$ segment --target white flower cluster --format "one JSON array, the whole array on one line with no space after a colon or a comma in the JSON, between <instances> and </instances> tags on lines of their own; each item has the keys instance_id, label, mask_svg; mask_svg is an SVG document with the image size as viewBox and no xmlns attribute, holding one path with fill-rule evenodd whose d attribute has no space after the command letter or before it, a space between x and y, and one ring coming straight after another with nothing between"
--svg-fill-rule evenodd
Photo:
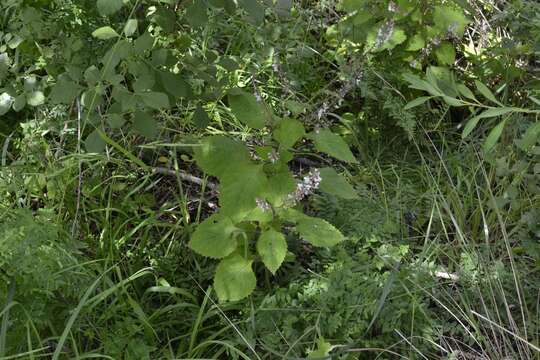
<instances>
[{"instance_id":1,"label":"white flower cluster","mask_svg":"<svg viewBox=\"0 0 540 360\"><path fill-rule=\"evenodd\" d=\"M271 209L271 205L265 200L261 198L256 198L255 200L258 208L260 208L263 212L270 211Z\"/></svg>"},{"instance_id":2,"label":"white flower cluster","mask_svg":"<svg viewBox=\"0 0 540 360\"><path fill-rule=\"evenodd\" d=\"M320 173L319 169L313 169L308 175L304 176L303 180L297 184L297 187L294 193L288 195L289 201L295 202L299 202L307 196L313 193L319 186L322 179Z\"/></svg>"},{"instance_id":3,"label":"white flower cluster","mask_svg":"<svg viewBox=\"0 0 540 360\"><path fill-rule=\"evenodd\" d=\"M391 19L387 21L379 28L375 41L375 48L379 48L390 39L393 33L394 29L394 21L395 20Z\"/></svg>"},{"instance_id":4,"label":"white flower cluster","mask_svg":"<svg viewBox=\"0 0 540 360\"><path fill-rule=\"evenodd\" d=\"M268 156L268 158L273 164L280 160L279 159L279 154L275 151L277 150L273 149L267 154Z\"/></svg>"},{"instance_id":5,"label":"white flower cluster","mask_svg":"<svg viewBox=\"0 0 540 360\"><path fill-rule=\"evenodd\" d=\"M391 12L395 13L399 10L397 5L394 1L390 1L388 5L388 11Z\"/></svg>"}]
</instances>

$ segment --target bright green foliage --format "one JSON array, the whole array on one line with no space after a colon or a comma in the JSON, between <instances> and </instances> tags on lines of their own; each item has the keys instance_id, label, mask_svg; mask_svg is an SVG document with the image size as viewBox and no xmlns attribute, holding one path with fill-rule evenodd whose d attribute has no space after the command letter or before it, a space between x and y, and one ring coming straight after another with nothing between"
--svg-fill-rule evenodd
<instances>
[{"instance_id":1,"label":"bright green foliage","mask_svg":"<svg viewBox=\"0 0 540 360\"><path fill-rule=\"evenodd\" d=\"M297 184L291 173L288 171L283 170L276 173L271 174L268 178L268 185L265 194L266 199L275 207L281 207L287 202L289 195L295 191Z\"/></svg>"},{"instance_id":2,"label":"bright green foliage","mask_svg":"<svg viewBox=\"0 0 540 360\"><path fill-rule=\"evenodd\" d=\"M199 225L193 234L190 242L190 246L193 250L202 255L213 258L222 258L231 254L237 247L236 233L237 229L229 218L217 215L212 215L200 224Z\"/></svg>"},{"instance_id":3,"label":"bright green foliage","mask_svg":"<svg viewBox=\"0 0 540 360\"><path fill-rule=\"evenodd\" d=\"M345 199L354 199L358 197L358 196L354 188L348 183L346 179L336 172L333 168L327 167L320 170L322 180L320 185L320 189L325 192Z\"/></svg>"},{"instance_id":4,"label":"bright green foliage","mask_svg":"<svg viewBox=\"0 0 540 360\"><path fill-rule=\"evenodd\" d=\"M133 127L135 131L148 138L152 138L156 136L159 131L157 124L152 114L146 112L140 111L136 111L134 115L133 122Z\"/></svg>"},{"instance_id":5,"label":"bright green foliage","mask_svg":"<svg viewBox=\"0 0 540 360\"><path fill-rule=\"evenodd\" d=\"M203 139L202 143L195 147L195 158L199 167L208 174L220 177L224 175L236 167L245 164L249 164L250 160L250 156L248 150L241 143L229 138L222 136L213 136Z\"/></svg>"},{"instance_id":6,"label":"bright green foliage","mask_svg":"<svg viewBox=\"0 0 540 360\"><path fill-rule=\"evenodd\" d=\"M37 106L42 105L45 101L45 97L42 91L35 91L28 94L27 93L26 102L27 104L34 107ZM17 102L17 100L15 100L14 106L16 106ZM20 110L23 107L19 107Z\"/></svg>"},{"instance_id":7,"label":"bright green foliage","mask_svg":"<svg viewBox=\"0 0 540 360\"><path fill-rule=\"evenodd\" d=\"M456 54L454 48L454 47L451 43L447 42L443 42L436 50L435 52L438 60L441 65L452 65L455 61Z\"/></svg>"},{"instance_id":8,"label":"bright green foliage","mask_svg":"<svg viewBox=\"0 0 540 360\"><path fill-rule=\"evenodd\" d=\"M225 215L233 217L239 220L256 207L256 198L263 196L268 185L268 181L261 165L246 164L244 165L231 166L231 170L227 171L221 178L221 194L220 198L221 212Z\"/></svg>"},{"instance_id":9,"label":"bright green foliage","mask_svg":"<svg viewBox=\"0 0 540 360\"><path fill-rule=\"evenodd\" d=\"M439 5L434 8L433 15L433 21L436 29L440 32L447 31L458 37L463 36L464 31L469 21L462 11L464 10L457 5Z\"/></svg>"},{"instance_id":10,"label":"bright green foliage","mask_svg":"<svg viewBox=\"0 0 540 360\"><path fill-rule=\"evenodd\" d=\"M274 274L275 274L283 262L287 252L287 243L283 234L273 229L269 229L262 232L257 241L256 247L257 251L268 270Z\"/></svg>"},{"instance_id":11,"label":"bright green foliage","mask_svg":"<svg viewBox=\"0 0 540 360\"><path fill-rule=\"evenodd\" d=\"M233 113L239 121L246 125L256 129L260 129L264 127L266 122L267 116L265 113L265 109L263 104L255 98L255 96L239 89L235 89L230 92L228 97L230 106Z\"/></svg>"},{"instance_id":12,"label":"bright green foliage","mask_svg":"<svg viewBox=\"0 0 540 360\"><path fill-rule=\"evenodd\" d=\"M138 26L138 21L135 19L129 19L126 23L124 27L124 34L128 37L130 37L134 35L137 30Z\"/></svg>"},{"instance_id":13,"label":"bright green foliage","mask_svg":"<svg viewBox=\"0 0 540 360\"><path fill-rule=\"evenodd\" d=\"M345 239L335 227L323 220L306 216L300 213L296 216L290 216L296 203L297 182L285 165L292 159L285 157L283 153L278 153L271 147L261 148L260 155L269 157L261 164L252 160L246 147L239 142L223 136L213 136L202 139L200 146L195 147L195 158L199 166L206 172L220 179L219 212L199 225L192 237L191 248L202 255L217 258L226 256L236 249L236 238L232 237L235 228L251 222L263 231L256 244L256 249L267 268L273 273L278 270L285 257L287 246L283 235L274 230L265 230L268 222L297 222L296 230L302 237L316 246L333 246ZM344 185L343 189L337 190L342 196L355 197L349 184L337 174L327 170L321 173L323 179L328 176L326 187L334 185ZM228 295L233 285L229 284L227 289L216 290L220 300L235 299L245 292ZM292 126L298 130L292 137L276 136L287 144L295 144L301 136L300 126ZM352 155L345 142L339 151ZM343 142L337 135L330 133L334 142L336 137ZM214 282L218 283L218 271ZM225 223L219 220L225 218Z\"/></svg>"},{"instance_id":14,"label":"bright green foliage","mask_svg":"<svg viewBox=\"0 0 540 360\"><path fill-rule=\"evenodd\" d=\"M302 238L316 246L321 246L330 247L335 245L344 240L343 236L333 225L322 219L305 216L299 220L296 226L296 230Z\"/></svg>"},{"instance_id":15,"label":"bright green foliage","mask_svg":"<svg viewBox=\"0 0 540 360\"><path fill-rule=\"evenodd\" d=\"M63 326L63 322L69 311L65 305L76 303L81 289L85 288L90 275L87 269L81 268L78 262L78 247L82 245L65 235L47 214L34 215L29 211L9 208L9 214L3 208L0 217L0 299L2 306L3 318L9 325L6 342L1 345L7 345L7 354L21 351L27 344L26 327L31 318L33 329L44 332L50 326ZM9 300L13 306L9 312L9 317L4 311Z\"/></svg>"},{"instance_id":16,"label":"bright green foliage","mask_svg":"<svg viewBox=\"0 0 540 360\"><path fill-rule=\"evenodd\" d=\"M111 15L119 11L123 6L123 0L97 0L97 3L96 3L98 10L100 14L106 16Z\"/></svg>"},{"instance_id":17,"label":"bright green foliage","mask_svg":"<svg viewBox=\"0 0 540 360\"><path fill-rule=\"evenodd\" d=\"M290 148L294 146L305 134L305 130L303 124L297 120L285 118L280 121L276 127L273 132L274 139L279 142L280 145L285 148Z\"/></svg>"},{"instance_id":18,"label":"bright green foliage","mask_svg":"<svg viewBox=\"0 0 540 360\"><path fill-rule=\"evenodd\" d=\"M167 92L178 98L186 98L191 96L191 89L189 85L183 77L179 74L174 74L170 72L160 72L160 78L162 83Z\"/></svg>"},{"instance_id":19,"label":"bright green foliage","mask_svg":"<svg viewBox=\"0 0 540 360\"><path fill-rule=\"evenodd\" d=\"M539 261L540 83L536 74L540 5L533 1L477 2L460 0L335 0L313 1L273 0L0 0L0 291L0 358L69 358L160 359L254 359L331 357L342 360L392 358L391 350L405 358L528 358L536 355L539 324L536 311Z\"/></svg>"},{"instance_id":20,"label":"bright green foliage","mask_svg":"<svg viewBox=\"0 0 540 360\"><path fill-rule=\"evenodd\" d=\"M256 279L252 269L252 260L248 260L238 254L234 254L229 257L221 261L217 267L214 282L214 287L219 298L223 301L236 301L244 298L250 294L255 289L256 283Z\"/></svg>"},{"instance_id":21,"label":"bright green foliage","mask_svg":"<svg viewBox=\"0 0 540 360\"><path fill-rule=\"evenodd\" d=\"M392 51L392 57L401 61L403 65L408 64L414 68L418 68L420 63L425 61L425 53L421 52L430 44L436 44L442 39L462 36L469 20L465 15L462 6L456 1L446 2L437 0L420 2L416 1L396 1L382 3L366 1L342 0L338 2L341 8L351 14L343 19L337 27L341 33L359 47L363 47L367 51L384 56L385 51ZM446 64L452 64L453 46L449 43L445 42L435 54L439 61Z\"/></svg>"},{"instance_id":22,"label":"bright green foliage","mask_svg":"<svg viewBox=\"0 0 540 360\"><path fill-rule=\"evenodd\" d=\"M199 105L195 110L192 121L199 128L204 128L210 123L210 119L208 115L203 108Z\"/></svg>"},{"instance_id":23,"label":"bright green foliage","mask_svg":"<svg viewBox=\"0 0 540 360\"><path fill-rule=\"evenodd\" d=\"M87 152L92 153L100 153L104 151L106 147L106 143L105 142L100 135L98 131L94 131L88 135L84 142Z\"/></svg>"},{"instance_id":24,"label":"bright green foliage","mask_svg":"<svg viewBox=\"0 0 540 360\"><path fill-rule=\"evenodd\" d=\"M356 163L358 162L350 150L349 147L341 137L327 129L320 129L322 130L317 130L310 134L310 137L314 140L315 148L319 151L325 153L338 159L347 162L352 163Z\"/></svg>"},{"instance_id":25,"label":"bright green foliage","mask_svg":"<svg viewBox=\"0 0 540 360\"><path fill-rule=\"evenodd\" d=\"M119 36L117 32L112 28L109 26L105 26L95 30L92 34L92 36L96 37L98 39L103 40L107 40L118 37Z\"/></svg>"},{"instance_id":26,"label":"bright green foliage","mask_svg":"<svg viewBox=\"0 0 540 360\"><path fill-rule=\"evenodd\" d=\"M317 340L317 349L310 352L308 358L309 359L325 358L325 357L329 356L329 352L333 349L330 343L326 342L324 338L321 338Z\"/></svg>"}]
</instances>

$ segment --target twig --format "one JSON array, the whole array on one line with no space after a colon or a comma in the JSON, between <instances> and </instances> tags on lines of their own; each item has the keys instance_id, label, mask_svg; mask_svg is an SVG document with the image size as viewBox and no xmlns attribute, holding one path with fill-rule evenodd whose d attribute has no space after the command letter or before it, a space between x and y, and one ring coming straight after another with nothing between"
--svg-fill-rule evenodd
<instances>
[{"instance_id":1,"label":"twig","mask_svg":"<svg viewBox=\"0 0 540 360\"><path fill-rule=\"evenodd\" d=\"M156 173L173 176L179 176L182 180L196 184L201 186L205 184L210 189L214 191L218 191L218 185L212 182L206 181L200 178L181 170L176 171L176 170L163 167L157 167L152 170Z\"/></svg>"},{"instance_id":2,"label":"twig","mask_svg":"<svg viewBox=\"0 0 540 360\"><path fill-rule=\"evenodd\" d=\"M80 209L81 196L82 180L82 163L79 157L78 162L78 179L77 192L76 211L73 222L72 226L71 233L74 238L75 235L76 227L78 222L78 218ZM80 100L79 98L76 99L77 115L77 154L81 154L81 118L82 116Z\"/></svg>"}]
</instances>

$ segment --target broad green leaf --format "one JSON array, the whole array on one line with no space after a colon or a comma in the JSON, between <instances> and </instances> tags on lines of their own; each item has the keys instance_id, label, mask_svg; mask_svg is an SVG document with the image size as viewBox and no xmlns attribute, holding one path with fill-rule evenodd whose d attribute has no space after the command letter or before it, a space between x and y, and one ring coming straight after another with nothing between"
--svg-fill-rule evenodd
<instances>
[{"instance_id":1,"label":"broad green leaf","mask_svg":"<svg viewBox=\"0 0 540 360\"><path fill-rule=\"evenodd\" d=\"M397 27L393 29L392 34L389 39L382 44L378 49L377 47L377 51L386 50L390 50L394 49L397 45L401 44L406 41L407 37L404 30Z\"/></svg>"},{"instance_id":2,"label":"broad green leaf","mask_svg":"<svg viewBox=\"0 0 540 360\"><path fill-rule=\"evenodd\" d=\"M208 21L207 6L205 2L198 0L194 0L186 9L186 20L191 26L195 28L204 26Z\"/></svg>"},{"instance_id":3,"label":"broad green leaf","mask_svg":"<svg viewBox=\"0 0 540 360\"><path fill-rule=\"evenodd\" d=\"M256 25L260 25L264 21L265 15L265 9L263 5L257 0L238 0L238 4L246 11L252 23Z\"/></svg>"},{"instance_id":4,"label":"broad green leaf","mask_svg":"<svg viewBox=\"0 0 540 360\"><path fill-rule=\"evenodd\" d=\"M404 110L407 110L418 106L424 103L433 97L427 96L422 96L424 97L419 97L406 104L404 107Z\"/></svg>"},{"instance_id":5,"label":"broad green leaf","mask_svg":"<svg viewBox=\"0 0 540 360\"><path fill-rule=\"evenodd\" d=\"M502 104L496 99L494 95L491 91L486 85L481 82L475 79L475 83L478 91L487 99L493 102L502 106Z\"/></svg>"},{"instance_id":6,"label":"broad green leaf","mask_svg":"<svg viewBox=\"0 0 540 360\"><path fill-rule=\"evenodd\" d=\"M282 18L287 18L290 16L293 5L293 0L277 0L274 8L277 15Z\"/></svg>"},{"instance_id":7,"label":"broad green leaf","mask_svg":"<svg viewBox=\"0 0 540 360\"><path fill-rule=\"evenodd\" d=\"M124 34L128 37L132 37L130 36L134 35L137 30L138 26L138 22L137 19L129 19L126 23L124 27Z\"/></svg>"},{"instance_id":8,"label":"broad green leaf","mask_svg":"<svg viewBox=\"0 0 540 360\"><path fill-rule=\"evenodd\" d=\"M214 287L220 301L237 301L246 297L252 293L256 286L256 278L252 268L252 260L248 260L237 254L234 254L227 258L222 260L216 269L216 273L214 279Z\"/></svg>"},{"instance_id":9,"label":"broad green leaf","mask_svg":"<svg viewBox=\"0 0 540 360\"><path fill-rule=\"evenodd\" d=\"M53 86L49 96L50 99L53 104L71 104L80 91L80 87L74 82L66 75L62 74L58 79L57 83Z\"/></svg>"},{"instance_id":10,"label":"broad green leaf","mask_svg":"<svg viewBox=\"0 0 540 360\"><path fill-rule=\"evenodd\" d=\"M487 110L484 111L477 116L481 118L486 118L495 117L507 114L515 111L516 109L515 108L505 107L502 107L498 108L491 108Z\"/></svg>"},{"instance_id":11,"label":"broad green leaf","mask_svg":"<svg viewBox=\"0 0 540 360\"><path fill-rule=\"evenodd\" d=\"M362 9L362 8L365 4L367 0L340 0L338 3L338 9L341 10L348 12L351 12Z\"/></svg>"},{"instance_id":12,"label":"broad green leaf","mask_svg":"<svg viewBox=\"0 0 540 360\"><path fill-rule=\"evenodd\" d=\"M235 89L235 91L230 92L228 97L231 110L239 121L248 126L255 129L260 129L265 126L266 118L264 107L260 102L258 102L254 95L245 92L239 89Z\"/></svg>"},{"instance_id":13,"label":"broad green leaf","mask_svg":"<svg viewBox=\"0 0 540 360\"><path fill-rule=\"evenodd\" d=\"M116 129L120 128L124 125L125 121L124 117L120 114L119 114L112 113L107 115L107 121L109 125L111 128Z\"/></svg>"},{"instance_id":14,"label":"broad green leaf","mask_svg":"<svg viewBox=\"0 0 540 360\"><path fill-rule=\"evenodd\" d=\"M266 195L266 199L273 205L276 207L282 206L287 199L289 194L293 193L296 189L297 184L295 180L288 169L269 176L268 181L268 187Z\"/></svg>"},{"instance_id":15,"label":"broad green leaf","mask_svg":"<svg viewBox=\"0 0 540 360\"><path fill-rule=\"evenodd\" d=\"M167 65L170 58L170 50L163 48L157 48L152 51L151 60L151 65L156 68ZM171 65L173 64L168 64Z\"/></svg>"},{"instance_id":16,"label":"broad green leaf","mask_svg":"<svg viewBox=\"0 0 540 360\"><path fill-rule=\"evenodd\" d=\"M469 21L466 17L463 12L460 8L448 5L444 6L442 5L436 7L433 14L433 22L438 30L440 35L441 34L451 33L455 35L459 38L463 36L466 27Z\"/></svg>"},{"instance_id":17,"label":"broad green leaf","mask_svg":"<svg viewBox=\"0 0 540 360\"><path fill-rule=\"evenodd\" d=\"M102 137L99 134L97 130L94 130L93 132L88 135L85 141L85 147L88 153L100 153L104 151L106 147L106 144Z\"/></svg>"},{"instance_id":18,"label":"broad green leaf","mask_svg":"<svg viewBox=\"0 0 540 360\"><path fill-rule=\"evenodd\" d=\"M134 92L139 93L144 93L148 91L151 91L155 84L156 81L153 70L149 70L148 72L144 73L139 77L136 80L133 84L133 88Z\"/></svg>"},{"instance_id":19,"label":"broad green leaf","mask_svg":"<svg viewBox=\"0 0 540 360\"><path fill-rule=\"evenodd\" d=\"M358 162L352 153L347 144L339 135L333 133L327 129L320 129L322 130L315 131L310 134L310 136L314 142L316 149L321 152L325 153L338 159L346 162L353 163L358 163Z\"/></svg>"},{"instance_id":20,"label":"broad green leaf","mask_svg":"<svg viewBox=\"0 0 540 360\"><path fill-rule=\"evenodd\" d=\"M278 270L285 258L287 251L287 243L283 234L273 229L270 229L263 232L262 233L257 241L256 246L257 251L268 270L273 274Z\"/></svg>"},{"instance_id":21,"label":"broad green leaf","mask_svg":"<svg viewBox=\"0 0 540 360\"><path fill-rule=\"evenodd\" d=\"M428 82L415 75L407 73L403 75L403 78L410 84L409 87L415 89L422 90L428 92L432 95L437 96L441 96L443 95L441 91L437 88Z\"/></svg>"},{"instance_id":22,"label":"broad green leaf","mask_svg":"<svg viewBox=\"0 0 540 360\"><path fill-rule=\"evenodd\" d=\"M37 83L37 79L36 77L32 75L33 76L28 76L24 77L24 89L26 92L30 92L35 90Z\"/></svg>"},{"instance_id":23,"label":"broad green leaf","mask_svg":"<svg viewBox=\"0 0 540 360\"><path fill-rule=\"evenodd\" d=\"M10 109L14 101L14 98L10 95L5 92L0 95L0 116L1 116L7 113Z\"/></svg>"},{"instance_id":24,"label":"broad green leaf","mask_svg":"<svg viewBox=\"0 0 540 360\"><path fill-rule=\"evenodd\" d=\"M296 142L302 138L305 134L305 130L303 125L300 121L293 119L286 119L279 120L279 122L276 128L273 132L273 136L275 140L279 142L281 146L287 149L293 147Z\"/></svg>"},{"instance_id":25,"label":"broad green leaf","mask_svg":"<svg viewBox=\"0 0 540 360\"><path fill-rule=\"evenodd\" d=\"M90 88L82 94L81 99L81 104L86 107L90 109L95 109L103 103L103 98L98 90L94 87Z\"/></svg>"},{"instance_id":26,"label":"broad green leaf","mask_svg":"<svg viewBox=\"0 0 540 360\"><path fill-rule=\"evenodd\" d=\"M207 127L210 122L210 118L202 107L202 106L198 105L194 112L193 116L192 121L198 128L203 129Z\"/></svg>"},{"instance_id":27,"label":"broad green leaf","mask_svg":"<svg viewBox=\"0 0 540 360\"><path fill-rule=\"evenodd\" d=\"M529 151L534 145L540 141L540 122L537 122L529 127L521 139L516 141L517 146L524 151Z\"/></svg>"},{"instance_id":28,"label":"broad green leaf","mask_svg":"<svg viewBox=\"0 0 540 360\"><path fill-rule=\"evenodd\" d=\"M192 91L191 87L187 81L180 74L176 74L166 71L162 71L164 72L160 72L160 80L164 88L167 92L175 97L180 98L188 98L192 96Z\"/></svg>"},{"instance_id":29,"label":"broad green leaf","mask_svg":"<svg viewBox=\"0 0 540 360\"><path fill-rule=\"evenodd\" d=\"M159 131L156 120L154 118L151 114L141 111L136 111L134 115L133 122L133 127L136 132L148 138L153 138L157 135Z\"/></svg>"},{"instance_id":30,"label":"broad green leaf","mask_svg":"<svg viewBox=\"0 0 540 360\"><path fill-rule=\"evenodd\" d=\"M176 24L176 14L173 10L168 7L160 6L156 10L152 17L154 22L162 28L165 33L171 33L175 30ZM198 2L204 2L199 0Z\"/></svg>"},{"instance_id":31,"label":"broad green leaf","mask_svg":"<svg viewBox=\"0 0 540 360\"><path fill-rule=\"evenodd\" d=\"M101 74L98 68L94 65L92 65L85 70L84 74L84 78L88 85L93 86L94 86L99 82L101 81Z\"/></svg>"},{"instance_id":32,"label":"broad green leaf","mask_svg":"<svg viewBox=\"0 0 540 360\"><path fill-rule=\"evenodd\" d=\"M440 46L435 50L435 54L439 63L442 65L453 65L455 61L456 54L454 48L454 47L451 43L447 42L444 42L440 44Z\"/></svg>"},{"instance_id":33,"label":"broad green leaf","mask_svg":"<svg viewBox=\"0 0 540 360\"><path fill-rule=\"evenodd\" d=\"M355 190L346 180L331 167L320 169L320 174L322 179L320 185L320 190L329 194L337 196L346 199L353 199L358 198L357 192Z\"/></svg>"},{"instance_id":34,"label":"broad green leaf","mask_svg":"<svg viewBox=\"0 0 540 360\"><path fill-rule=\"evenodd\" d=\"M99 13L103 16L108 16L113 14L119 11L123 6L123 0L97 0L97 6Z\"/></svg>"},{"instance_id":35,"label":"broad green leaf","mask_svg":"<svg viewBox=\"0 0 540 360\"><path fill-rule=\"evenodd\" d=\"M295 116L299 115L305 112L307 108L306 105L300 102L292 100L286 100L284 104L289 111Z\"/></svg>"},{"instance_id":36,"label":"broad green leaf","mask_svg":"<svg viewBox=\"0 0 540 360\"><path fill-rule=\"evenodd\" d=\"M442 97L445 102L450 105L453 106L457 107L466 106L467 104L456 98L449 96L444 95Z\"/></svg>"},{"instance_id":37,"label":"broad green leaf","mask_svg":"<svg viewBox=\"0 0 540 360\"><path fill-rule=\"evenodd\" d=\"M33 106L33 107L41 105L45 102L45 97L42 91L35 91L26 95L26 101L29 106Z\"/></svg>"},{"instance_id":38,"label":"broad green leaf","mask_svg":"<svg viewBox=\"0 0 540 360\"><path fill-rule=\"evenodd\" d=\"M191 238L189 245L194 251L204 256L212 258L223 258L231 254L237 248L237 241L235 235L236 228L230 218L225 217L218 214L214 214L198 225Z\"/></svg>"},{"instance_id":39,"label":"broad green leaf","mask_svg":"<svg viewBox=\"0 0 540 360\"><path fill-rule=\"evenodd\" d=\"M154 39L152 36L149 32L145 32L145 33L138 37L134 42L134 52L139 55L142 55L143 53L152 49L154 43Z\"/></svg>"},{"instance_id":40,"label":"broad green leaf","mask_svg":"<svg viewBox=\"0 0 540 360\"><path fill-rule=\"evenodd\" d=\"M319 338L317 341L317 349L309 353L308 359L315 359L326 358L328 357L330 352L333 348L331 344L327 342L326 342L324 338Z\"/></svg>"},{"instance_id":41,"label":"broad green leaf","mask_svg":"<svg viewBox=\"0 0 540 360\"><path fill-rule=\"evenodd\" d=\"M285 221L286 222L296 224L301 220L309 217L302 212L293 208L280 208L282 209L278 209L278 214L281 220Z\"/></svg>"},{"instance_id":42,"label":"broad green leaf","mask_svg":"<svg viewBox=\"0 0 540 360\"><path fill-rule=\"evenodd\" d=\"M274 219L272 211L268 210L264 210L258 207L256 207L251 211L246 214L242 219L243 222L256 222L260 224L265 224L269 223Z\"/></svg>"},{"instance_id":43,"label":"broad green leaf","mask_svg":"<svg viewBox=\"0 0 540 360\"><path fill-rule=\"evenodd\" d=\"M116 75L114 71L116 67L120 62L122 60L128 58L132 51L132 45L128 41L124 40L120 40L113 45L106 53L101 60L101 62L104 66L102 70L103 76L105 80Z\"/></svg>"},{"instance_id":44,"label":"broad green leaf","mask_svg":"<svg viewBox=\"0 0 540 360\"><path fill-rule=\"evenodd\" d=\"M117 32L112 28L109 26L105 26L95 30L92 34L92 36L98 39L102 40L106 40L114 38L119 36Z\"/></svg>"},{"instance_id":45,"label":"broad green leaf","mask_svg":"<svg viewBox=\"0 0 540 360\"><path fill-rule=\"evenodd\" d=\"M213 136L204 138L201 142L200 146L196 146L194 150L194 157L199 167L205 172L210 175L221 177L233 167L243 164L251 164L251 158L249 152L245 146L241 143L224 136Z\"/></svg>"},{"instance_id":46,"label":"broad green leaf","mask_svg":"<svg viewBox=\"0 0 540 360\"><path fill-rule=\"evenodd\" d=\"M20 35L13 34L12 38L7 42L8 47L11 49L16 49L24 40L25 39L19 36Z\"/></svg>"},{"instance_id":47,"label":"broad green leaf","mask_svg":"<svg viewBox=\"0 0 540 360\"><path fill-rule=\"evenodd\" d=\"M415 34L408 42L408 44L406 50L409 51L417 51L425 47L425 41L422 35L418 34Z\"/></svg>"},{"instance_id":48,"label":"broad green leaf","mask_svg":"<svg viewBox=\"0 0 540 360\"><path fill-rule=\"evenodd\" d=\"M263 197L265 190L266 192L268 181L261 165L243 164L230 167L220 179L220 193L219 202L222 214L229 216L235 220L240 220L257 206L256 199Z\"/></svg>"},{"instance_id":49,"label":"broad green leaf","mask_svg":"<svg viewBox=\"0 0 540 360\"><path fill-rule=\"evenodd\" d=\"M169 99L165 93L157 92L145 92L137 94L146 106L158 110L168 108L170 107Z\"/></svg>"},{"instance_id":50,"label":"broad green leaf","mask_svg":"<svg viewBox=\"0 0 540 360\"><path fill-rule=\"evenodd\" d=\"M479 116L475 116L469 120L468 121L465 126L462 133L462 139L464 139L469 136L471 132L475 129L480 119L480 117Z\"/></svg>"},{"instance_id":51,"label":"broad green leaf","mask_svg":"<svg viewBox=\"0 0 540 360\"><path fill-rule=\"evenodd\" d=\"M483 149L485 152L489 152L495 145L499 139L501 135L506 123L506 119L505 119L492 129L485 141L483 145Z\"/></svg>"},{"instance_id":52,"label":"broad green leaf","mask_svg":"<svg viewBox=\"0 0 540 360\"><path fill-rule=\"evenodd\" d=\"M14 111L18 112L24 108L26 104L26 97L24 94L20 94L22 95L17 96L14 101L12 107Z\"/></svg>"},{"instance_id":53,"label":"broad green leaf","mask_svg":"<svg viewBox=\"0 0 540 360\"><path fill-rule=\"evenodd\" d=\"M540 99L538 99L535 97L530 95L527 97L537 105L540 106Z\"/></svg>"},{"instance_id":54,"label":"broad green leaf","mask_svg":"<svg viewBox=\"0 0 540 360\"><path fill-rule=\"evenodd\" d=\"M477 101L476 98L473 93L466 85L462 84L458 84L457 87L458 90L461 95L471 100L476 101Z\"/></svg>"},{"instance_id":55,"label":"broad green leaf","mask_svg":"<svg viewBox=\"0 0 540 360\"><path fill-rule=\"evenodd\" d=\"M340 231L323 219L306 216L299 218L295 229L302 238L315 246L327 247L331 247L344 240L344 238Z\"/></svg>"}]
</instances>

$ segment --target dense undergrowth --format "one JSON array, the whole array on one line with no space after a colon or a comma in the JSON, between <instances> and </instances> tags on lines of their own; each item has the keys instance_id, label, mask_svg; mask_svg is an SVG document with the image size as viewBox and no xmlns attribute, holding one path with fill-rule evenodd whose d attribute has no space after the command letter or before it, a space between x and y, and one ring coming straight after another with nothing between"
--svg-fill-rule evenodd
<instances>
[{"instance_id":1,"label":"dense undergrowth","mask_svg":"<svg viewBox=\"0 0 540 360\"><path fill-rule=\"evenodd\" d=\"M536 359L540 357L540 66L540 5L533 1L365 0L3 0L0 11L0 359L372 359Z\"/></svg>"}]
</instances>

